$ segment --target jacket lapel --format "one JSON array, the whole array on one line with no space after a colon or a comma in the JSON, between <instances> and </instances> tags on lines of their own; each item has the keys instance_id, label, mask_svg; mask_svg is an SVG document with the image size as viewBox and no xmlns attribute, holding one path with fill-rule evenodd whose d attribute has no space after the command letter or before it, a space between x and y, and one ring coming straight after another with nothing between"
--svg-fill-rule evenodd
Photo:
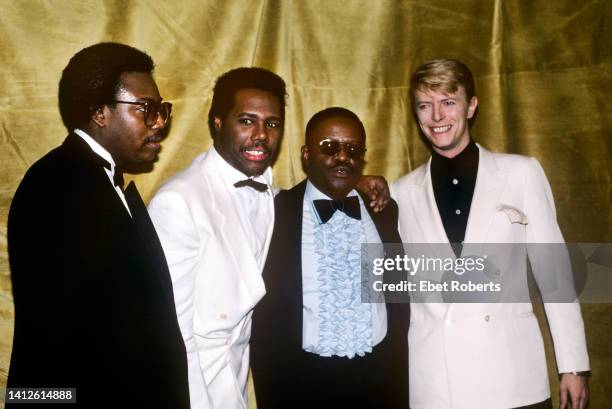
<instances>
[{"instance_id":1,"label":"jacket lapel","mask_svg":"<svg viewBox=\"0 0 612 409\"><path fill-rule=\"evenodd\" d=\"M259 266L260 271L262 271L264 267L269 249L273 233L273 228L268 228L266 236L264 246L264 250L262 254L262 257L260 261ZM265 193L268 194L273 195L266 210L269 216L271 226L275 226L275 213L273 192L269 191Z\"/></svg>"},{"instance_id":2,"label":"jacket lapel","mask_svg":"<svg viewBox=\"0 0 612 409\"><path fill-rule=\"evenodd\" d=\"M79 136L71 132L62 144L62 148L67 150L72 157L85 168L89 171L80 174L76 177L83 178L83 184L94 184L104 191L105 197L112 198L108 204L112 207L107 210L121 217L125 223L132 223L132 219L105 172L103 164L105 160L92 150L90 146Z\"/></svg>"},{"instance_id":3,"label":"jacket lapel","mask_svg":"<svg viewBox=\"0 0 612 409\"><path fill-rule=\"evenodd\" d=\"M245 282L254 300L259 300L265 292L265 288L261 274L261 268L257 263L248 244L247 238L227 187L223 183L218 170L209 152L203 159L201 165L201 171L203 175L203 180L208 183L208 190L211 196L214 195L215 199L208 201L208 205L214 210L216 214L214 226L216 239L221 241L223 247L232 250L227 252L232 258L240 275ZM271 238L267 237L266 245Z\"/></svg>"},{"instance_id":4,"label":"jacket lapel","mask_svg":"<svg viewBox=\"0 0 612 409\"><path fill-rule=\"evenodd\" d=\"M416 215L416 219L421 233L422 243L448 243L448 239L440 216L434 194L431 178L431 157L424 169L418 182L414 190L414 194L410 202Z\"/></svg>"},{"instance_id":5,"label":"jacket lapel","mask_svg":"<svg viewBox=\"0 0 612 409\"><path fill-rule=\"evenodd\" d=\"M287 285L282 289L288 302L284 304L289 306L289 312L293 319L294 324L290 331L291 339L298 343L298 349L301 350L303 333L303 291L302 268L302 236L303 214L303 203L306 186L306 180L287 191L287 199L283 204L283 209L279 208L279 212L284 211L287 218L286 221L285 235L286 243L290 246L287 250L287 255L294 264L294 267L285 272L287 276Z\"/></svg>"},{"instance_id":6,"label":"jacket lapel","mask_svg":"<svg viewBox=\"0 0 612 409\"><path fill-rule=\"evenodd\" d=\"M156 272L167 299L172 316L176 315L173 288L168 268L167 261L160 242L145 205L133 181L126 188L124 193L126 201L131 211L134 222L143 242L143 246L148 253L151 263L152 269Z\"/></svg>"},{"instance_id":7,"label":"jacket lapel","mask_svg":"<svg viewBox=\"0 0 612 409\"><path fill-rule=\"evenodd\" d=\"M431 175L431 156L426 165L421 168L419 176L411 190L412 194L406 202L412 207L417 225L418 233L413 235L407 235L413 238L413 242L404 244L407 254L416 257L423 254L430 258L447 259L456 257L450 244L439 213L433 190ZM427 296L424 300L429 303L429 307L442 317L447 313L450 305L442 302L441 296L435 292L432 296ZM429 274L418 278L438 282L443 282L443 271L427 273Z\"/></svg>"},{"instance_id":8,"label":"jacket lapel","mask_svg":"<svg viewBox=\"0 0 612 409\"><path fill-rule=\"evenodd\" d=\"M421 231L421 239L414 244L433 244L433 246L415 246L414 251L420 253L424 251L432 257L447 258L456 258L446 234L434 195L431 174L431 157L426 166L426 170L422 177L418 188L415 193L414 211L417 216L416 219ZM430 277L439 281L442 277Z\"/></svg>"},{"instance_id":9,"label":"jacket lapel","mask_svg":"<svg viewBox=\"0 0 612 409\"><path fill-rule=\"evenodd\" d=\"M255 319L259 320L261 328L266 328L266 338L271 331L276 334L275 339L279 342L272 349L276 349L281 356L285 353L290 354L293 359L300 354L295 355L296 351L301 351L302 341L303 304L302 265L302 224L303 204L306 182L304 181L291 189L282 191L275 197L275 216L276 220L268 258L263 272L267 293L260 304L256 308ZM286 355L283 359L289 359Z\"/></svg>"},{"instance_id":10,"label":"jacket lapel","mask_svg":"<svg viewBox=\"0 0 612 409\"><path fill-rule=\"evenodd\" d=\"M492 219L496 212L496 208L507 181L507 174L498 168L494 157L490 152L478 145L479 149L479 164L474 192L466 229L465 238L465 243L485 243L487 238Z\"/></svg>"}]
</instances>

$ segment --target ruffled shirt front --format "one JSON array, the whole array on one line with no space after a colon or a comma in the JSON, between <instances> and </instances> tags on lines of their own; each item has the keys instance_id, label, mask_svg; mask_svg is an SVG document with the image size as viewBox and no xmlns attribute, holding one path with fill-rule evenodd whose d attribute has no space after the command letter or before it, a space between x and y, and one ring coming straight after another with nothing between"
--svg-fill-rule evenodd
<instances>
[{"instance_id":1,"label":"ruffled shirt front","mask_svg":"<svg viewBox=\"0 0 612 409\"><path fill-rule=\"evenodd\" d=\"M326 224L322 224L314 207L313 200L329 198L308 181L303 205L302 248L303 313L303 329L302 346L305 351L324 356L345 356L352 359L355 355L364 356L385 337L387 328L385 303L362 303L362 291L365 284L361 278L362 243L381 243L377 230L360 196L361 220L354 219L337 210ZM359 196L353 190L348 196Z\"/></svg>"}]
</instances>

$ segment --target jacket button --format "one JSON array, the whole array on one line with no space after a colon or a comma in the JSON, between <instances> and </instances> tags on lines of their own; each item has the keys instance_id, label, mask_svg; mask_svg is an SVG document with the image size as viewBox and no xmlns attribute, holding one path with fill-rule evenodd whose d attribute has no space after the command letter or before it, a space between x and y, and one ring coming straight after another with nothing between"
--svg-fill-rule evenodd
<instances>
[{"instance_id":1,"label":"jacket button","mask_svg":"<svg viewBox=\"0 0 612 409\"><path fill-rule=\"evenodd\" d=\"M221 319L227 319L227 314L223 313L221 313L220 316Z\"/></svg>"},{"instance_id":2,"label":"jacket button","mask_svg":"<svg viewBox=\"0 0 612 409\"><path fill-rule=\"evenodd\" d=\"M490 320L490 315L485 315L484 320L487 322L491 321Z\"/></svg>"}]
</instances>

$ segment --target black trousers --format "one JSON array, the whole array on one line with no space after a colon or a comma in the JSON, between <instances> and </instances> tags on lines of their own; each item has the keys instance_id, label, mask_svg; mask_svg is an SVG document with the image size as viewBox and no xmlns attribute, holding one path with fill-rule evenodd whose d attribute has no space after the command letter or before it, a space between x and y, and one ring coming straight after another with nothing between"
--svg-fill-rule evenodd
<instances>
[{"instance_id":1,"label":"black trousers","mask_svg":"<svg viewBox=\"0 0 612 409\"><path fill-rule=\"evenodd\" d=\"M382 343L374 347L372 352L362 357L357 356L352 359L341 357L323 357L302 351L300 370L305 376L305 380L298 386L299 407L311 409L404 409L408 407L408 390L406 377L401 375L395 366L388 363L403 359L394 355L386 338ZM408 366L403 361L401 366ZM296 408L295 404L291 407Z\"/></svg>"},{"instance_id":2,"label":"black trousers","mask_svg":"<svg viewBox=\"0 0 612 409\"><path fill-rule=\"evenodd\" d=\"M272 368L260 369L253 372L258 408L265 409L408 409L408 399L407 358L405 348L396 352L388 333L384 340L373 348L371 353L349 359L345 357L322 357L299 349L292 354L278 354L285 357L281 362L276 355L269 358L275 362Z\"/></svg>"}]
</instances>

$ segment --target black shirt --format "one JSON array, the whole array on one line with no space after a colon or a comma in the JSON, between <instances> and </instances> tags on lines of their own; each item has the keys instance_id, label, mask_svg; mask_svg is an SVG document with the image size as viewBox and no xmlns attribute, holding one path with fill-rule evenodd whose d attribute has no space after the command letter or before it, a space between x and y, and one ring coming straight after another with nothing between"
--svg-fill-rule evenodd
<instances>
[{"instance_id":1,"label":"black shirt","mask_svg":"<svg viewBox=\"0 0 612 409\"><path fill-rule=\"evenodd\" d=\"M479 150L472 139L469 144L463 151L453 158L446 158L433 151L431 166L431 170L433 190L439 213L448 238L450 243L463 243L476 180L479 160Z\"/></svg>"}]
</instances>

